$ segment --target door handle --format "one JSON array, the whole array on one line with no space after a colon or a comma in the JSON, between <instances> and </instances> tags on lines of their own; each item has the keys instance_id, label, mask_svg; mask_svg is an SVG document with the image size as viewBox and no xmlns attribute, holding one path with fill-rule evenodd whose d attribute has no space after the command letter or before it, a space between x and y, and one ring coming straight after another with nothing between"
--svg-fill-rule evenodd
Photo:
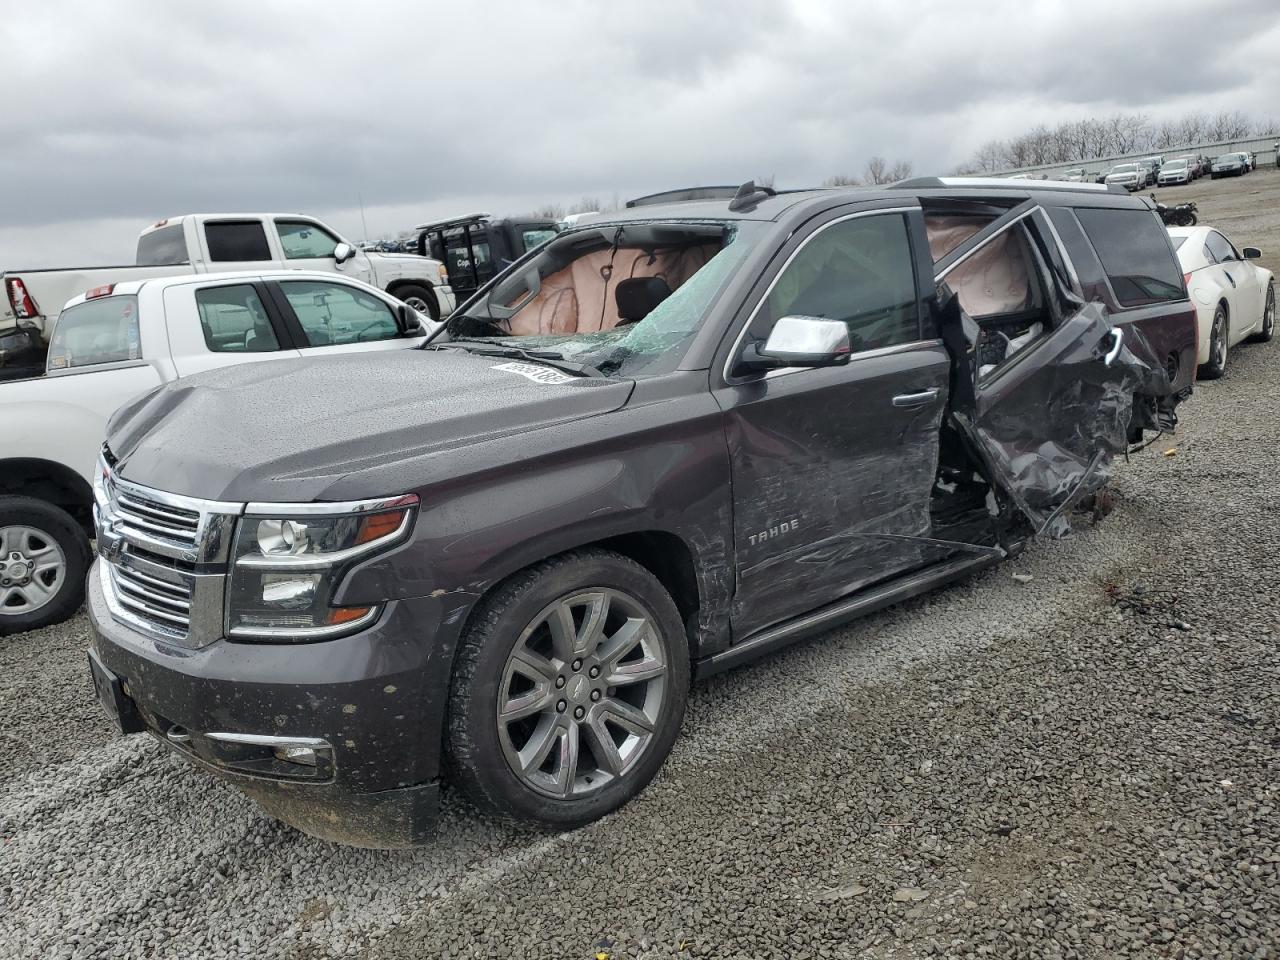
<instances>
[{"instance_id":1,"label":"door handle","mask_svg":"<svg viewBox=\"0 0 1280 960\"><path fill-rule=\"evenodd\" d=\"M1104 365L1110 367L1118 357L1122 347L1123 341L1123 329L1119 327L1114 327L1109 331L1107 336L1113 340L1113 344L1104 357Z\"/></svg>"},{"instance_id":2,"label":"door handle","mask_svg":"<svg viewBox=\"0 0 1280 960\"><path fill-rule=\"evenodd\" d=\"M939 396L939 389L935 387L916 392L897 395L892 398L892 406L899 408L911 408L929 404Z\"/></svg>"}]
</instances>

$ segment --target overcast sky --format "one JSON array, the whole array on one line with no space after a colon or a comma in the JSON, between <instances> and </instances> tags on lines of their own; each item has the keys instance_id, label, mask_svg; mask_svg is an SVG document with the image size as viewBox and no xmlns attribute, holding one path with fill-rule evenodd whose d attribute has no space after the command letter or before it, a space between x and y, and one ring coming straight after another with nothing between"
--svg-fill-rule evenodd
<instances>
[{"instance_id":1,"label":"overcast sky","mask_svg":"<svg viewBox=\"0 0 1280 960\"><path fill-rule=\"evenodd\" d=\"M981 142L1033 126L1123 110L1166 116L1193 110L1242 110L1259 117L1280 114L1280 7L1275 0L1116 2L797 2L650 0L642 3L556 2L392 3L61 3L14 3L0 20L0 80L5 91L0 159L0 268L131 261L138 228L159 218L187 212L284 211L320 215L351 239L362 238L361 196L370 235L395 234L423 220L481 210L517 214L545 202L571 203L585 195L627 197L673 187L776 175L778 186L812 185L837 172L859 172L870 154L912 160L917 173L945 172L970 156Z\"/></svg>"}]
</instances>

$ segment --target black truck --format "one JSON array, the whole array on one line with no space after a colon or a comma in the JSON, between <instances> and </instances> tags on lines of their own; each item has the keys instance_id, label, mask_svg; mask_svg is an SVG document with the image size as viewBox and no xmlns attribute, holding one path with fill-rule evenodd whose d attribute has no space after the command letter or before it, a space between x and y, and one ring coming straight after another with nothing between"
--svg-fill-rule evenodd
<instances>
[{"instance_id":1,"label":"black truck","mask_svg":"<svg viewBox=\"0 0 1280 960\"><path fill-rule=\"evenodd\" d=\"M95 490L98 556L89 579L90 664L99 699L124 732L145 732L256 798L269 813L314 835L366 847L415 844L429 835L444 771L485 809L557 829L584 824L624 804L654 777L678 734L691 677L715 672L1001 562L1039 535L1063 535L1073 508L1108 480L1113 458L1149 431L1172 430L1196 368L1196 322L1168 236L1148 201L1096 185L925 178L884 189L778 192L745 184L732 198L640 205L556 235L483 284L422 349L223 368L163 387L119 411L110 425Z\"/></svg>"},{"instance_id":2,"label":"black truck","mask_svg":"<svg viewBox=\"0 0 1280 960\"><path fill-rule=\"evenodd\" d=\"M445 264L451 285L458 302L471 295L504 268L538 245L555 236L560 230L559 222L552 219L532 217L495 219L485 212L423 224L413 228L418 231L417 251L419 255L439 260Z\"/></svg>"}]
</instances>

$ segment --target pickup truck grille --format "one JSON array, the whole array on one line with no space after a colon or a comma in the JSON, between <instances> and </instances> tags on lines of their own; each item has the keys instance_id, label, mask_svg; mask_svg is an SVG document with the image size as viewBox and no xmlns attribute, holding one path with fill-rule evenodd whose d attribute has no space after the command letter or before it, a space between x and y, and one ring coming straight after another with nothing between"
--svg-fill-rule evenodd
<instances>
[{"instance_id":1,"label":"pickup truck grille","mask_svg":"<svg viewBox=\"0 0 1280 960\"><path fill-rule=\"evenodd\" d=\"M104 457L95 489L94 511L102 592L113 617L148 635L190 648L202 647L222 635L227 564L234 524L244 508L240 503L225 503L181 496L140 486L117 477Z\"/></svg>"}]
</instances>

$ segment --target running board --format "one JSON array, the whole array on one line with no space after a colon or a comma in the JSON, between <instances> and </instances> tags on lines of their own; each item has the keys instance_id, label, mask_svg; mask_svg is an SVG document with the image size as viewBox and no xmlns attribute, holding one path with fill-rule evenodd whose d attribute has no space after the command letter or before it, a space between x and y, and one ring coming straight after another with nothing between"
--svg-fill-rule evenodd
<instances>
[{"instance_id":1,"label":"running board","mask_svg":"<svg viewBox=\"0 0 1280 960\"><path fill-rule=\"evenodd\" d=\"M998 564L1002 558L998 556L961 557L926 569L868 590L852 598L834 603L811 613L755 634L725 650L698 661L694 665L695 677L700 678L715 674L845 622L917 596L958 578Z\"/></svg>"}]
</instances>

